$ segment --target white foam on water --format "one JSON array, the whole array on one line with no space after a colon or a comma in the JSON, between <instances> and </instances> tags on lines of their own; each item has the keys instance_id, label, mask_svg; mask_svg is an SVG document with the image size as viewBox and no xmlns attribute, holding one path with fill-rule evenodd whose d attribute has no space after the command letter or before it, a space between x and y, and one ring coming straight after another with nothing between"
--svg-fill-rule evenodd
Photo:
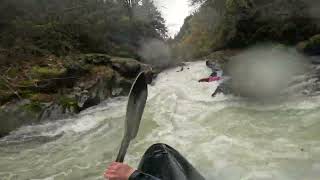
<instances>
[{"instance_id":1,"label":"white foam on water","mask_svg":"<svg viewBox=\"0 0 320 180\"><path fill-rule=\"evenodd\" d=\"M320 124L319 97L299 97L272 104L267 104L248 101L242 98L220 94L213 99L211 95L218 85L218 82L206 83L199 83L198 80L210 75L210 70L205 67L205 62L187 63L182 72L177 72L181 68L174 68L159 74L154 85L149 87L149 95L138 136L131 144L125 161L133 166L137 165L145 150L154 143L167 143L182 153L207 179L242 180L299 180L317 177L319 168L320 156ZM0 175L8 179L43 179L48 180L71 179L102 179L102 173L108 163L114 160L123 134L123 123L127 98L117 98L87 110L72 118L33 126L23 127L11 135L17 139L22 136L37 137L51 137L62 136L55 139L39 143L22 142L17 144L0 147Z\"/></svg>"}]
</instances>

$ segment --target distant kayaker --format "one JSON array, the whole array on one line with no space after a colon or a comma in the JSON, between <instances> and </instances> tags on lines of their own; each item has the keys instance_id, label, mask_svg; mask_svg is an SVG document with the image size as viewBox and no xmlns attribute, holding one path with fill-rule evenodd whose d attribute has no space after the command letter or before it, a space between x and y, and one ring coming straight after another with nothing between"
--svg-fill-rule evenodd
<instances>
[{"instance_id":1,"label":"distant kayaker","mask_svg":"<svg viewBox=\"0 0 320 180\"><path fill-rule=\"evenodd\" d=\"M108 167L104 174L105 179L112 180L205 180L201 174L178 152L174 149L168 145L159 143L151 146L145 153L139 165L138 169L135 169L126 164L114 162Z\"/></svg>"},{"instance_id":2,"label":"distant kayaker","mask_svg":"<svg viewBox=\"0 0 320 180\"><path fill-rule=\"evenodd\" d=\"M198 82L210 82L217 81L221 80L221 77L219 76L217 76L217 72L215 70L209 77L200 79Z\"/></svg>"}]
</instances>

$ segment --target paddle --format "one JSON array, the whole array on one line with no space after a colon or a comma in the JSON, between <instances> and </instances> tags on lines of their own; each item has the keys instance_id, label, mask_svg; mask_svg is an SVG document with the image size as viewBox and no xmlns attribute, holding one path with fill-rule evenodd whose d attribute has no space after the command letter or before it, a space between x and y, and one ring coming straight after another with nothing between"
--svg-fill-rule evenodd
<instances>
[{"instance_id":1,"label":"paddle","mask_svg":"<svg viewBox=\"0 0 320 180\"><path fill-rule=\"evenodd\" d=\"M144 72L141 72L137 77L132 86L130 91L129 96L125 121L125 130L120 149L118 155L116 159L116 162L123 162L129 145L131 140L132 140L136 137L138 132L141 119L143 113L147 98L148 94L147 84Z\"/></svg>"}]
</instances>

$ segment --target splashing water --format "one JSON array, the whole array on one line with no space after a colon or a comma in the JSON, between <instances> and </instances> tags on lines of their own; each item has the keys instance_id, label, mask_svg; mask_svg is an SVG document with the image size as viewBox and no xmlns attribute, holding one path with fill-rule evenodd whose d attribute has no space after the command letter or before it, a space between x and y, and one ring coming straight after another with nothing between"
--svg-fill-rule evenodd
<instances>
[{"instance_id":1,"label":"splashing water","mask_svg":"<svg viewBox=\"0 0 320 180\"><path fill-rule=\"evenodd\" d=\"M164 142L174 147L179 151L209 180L213 179L234 180L314 180L320 178L320 97L295 97L282 103L266 104L247 101L243 99L230 96L219 95L215 98L211 98L212 93L218 84L212 83L198 83L197 80L211 73L206 71L204 62L188 63L183 72L177 72L178 69L172 69L164 72L159 75L154 86L149 86L149 95L138 137L131 144L125 161L136 167L144 152L152 143ZM47 180L74 179L103 179L102 174L108 163L114 160L122 137L126 102L127 98L122 97L109 100L98 106L90 109L73 118L54 122L50 122L40 125L23 127L0 141L0 179L43 179Z\"/></svg>"}]
</instances>

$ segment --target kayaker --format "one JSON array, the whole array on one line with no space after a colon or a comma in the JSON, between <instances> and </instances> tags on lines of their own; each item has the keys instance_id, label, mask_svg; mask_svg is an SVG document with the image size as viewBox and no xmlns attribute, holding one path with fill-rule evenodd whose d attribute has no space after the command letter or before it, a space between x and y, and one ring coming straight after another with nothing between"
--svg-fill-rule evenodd
<instances>
[{"instance_id":1,"label":"kayaker","mask_svg":"<svg viewBox=\"0 0 320 180\"><path fill-rule=\"evenodd\" d=\"M154 144L146 151L143 157L140 162L138 169L135 169L126 164L113 162L107 169L104 174L105 179L112 180L205 180L202 176L182 155L177 151L171 147L165 144Z\"/></svg>"},{"instance_id":2,"label":"kayaker","mask_svg":"<svg viewBox=\"0 0 320 180\"><path fill-rule=\"evenodd\" d=\"M219 76L217 76L217 72L215 70L209 77L200 79L198 82L210 82L217 81L221 80L221 77Z\"/></svg>"}]
</instances>

